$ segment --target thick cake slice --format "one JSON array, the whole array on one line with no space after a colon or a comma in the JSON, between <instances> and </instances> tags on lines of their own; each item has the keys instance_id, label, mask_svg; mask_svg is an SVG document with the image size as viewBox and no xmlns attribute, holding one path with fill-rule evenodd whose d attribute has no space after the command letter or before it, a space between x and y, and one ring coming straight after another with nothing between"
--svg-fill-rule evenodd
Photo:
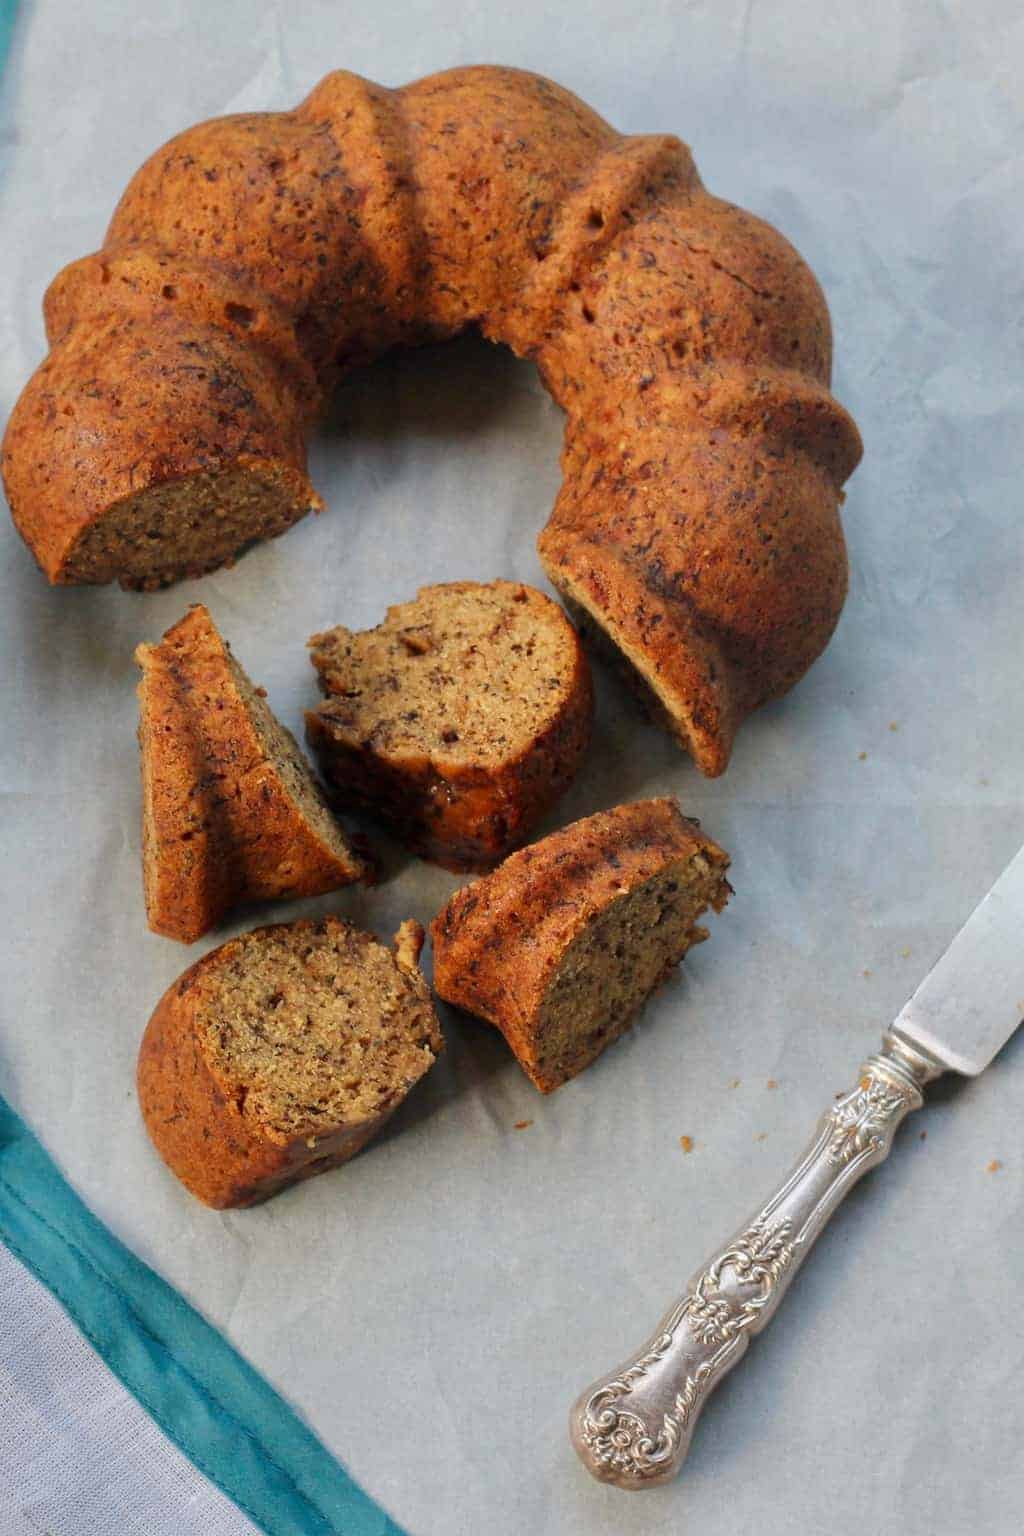
<instances>
[{"instance_id":1,"label":"thick cake slice","mask_svg":"<svg viewBox=\"0 0 1024 1536\"><path fill-rule=\"evenodd\" d=\"M560 607L543 594L523 584L499 580L489 584L459 582L421 588L415 600L389 608L383 624L358 634L341 627L311 638L312 660L328 699L307 717L307 736L328 779L345 799L389 824L413 850L451 869L487 868L522 841L572 781L589 741L594 701L589 668L575 630Z\"/></svg>"},{"instance_id":2,"label":"thick cake slice","mask_svg":"<svg viewBox=\"0 0 1024 1536\"><path fill-rule=\"evenodd\" d=\"M368 864L348 845L292 735L279 723L216 629L206 608L197 604L154 645L140 645L135 656L141 669L139 734L143 790L143 867L148 926L166 936L190 943L217 925L230 909L240 904L316 895L366 877Z\"/></svg>"},{"instance_id":3,"label":"thick cake slice","mask_svg":"<svg viewBox=\"0 0 1024 1536\"><path fill-rule=\"evenodd\" d=\"M424 931L415 923L402 924L393 950L346 922L331 917L260 928L232 940L207 954L168 989L151 1017L141 1045L138 1066L139 1101L150 1136L167 1165L198 1199L217 1208L255 1204L296 1180L307 1178L347 1161L367 1143L433 1063L444 1044L428 988L417 966Z\"/></svg>"},{"instance_id":4,"label":"thick cake slice","mask_svg":"<svg viewBox=\"0 0 1024 1536\"><path fill-rule=\"evenodd\" d=\"M697 921L708 908L721 912L732 891L725 877L730 858L691 820L683 817L674 799L662 798L625 805L587 817L510 856L495 872L456 892L432 925L435 989L442 998L499 1027L534 1085L547 1094L581 1071L629 1027L643 1002L693 945L709 936Z\"/></svg>"}]
</instances>

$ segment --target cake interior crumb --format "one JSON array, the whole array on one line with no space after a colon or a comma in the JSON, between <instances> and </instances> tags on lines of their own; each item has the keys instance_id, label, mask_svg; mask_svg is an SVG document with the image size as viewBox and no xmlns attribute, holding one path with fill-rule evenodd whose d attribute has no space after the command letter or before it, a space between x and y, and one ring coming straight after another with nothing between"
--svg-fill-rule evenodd
<instances>
[{"instance_id":1,"label":"cake interior crumb","mask_svg":"<svg viewBox=\"0 0 1024 1536\"><path fill-rule=\"evenodd\" d=\"M384 624L359 633L340 627L311 638L312 659L328 697L317 713L330 724L331 736L361 750L372 749L391 756L423 754L435 762L484 764L500 762L545 731L562 707L575 674L575 642L571 627L555 604L528 600L527 588L505 581L488 586L457 583L425 590L416 600L390 608Z\"/></svg>"},{"instance_id":2,"label":"cake interior crumb","mask_svg":"<svg viewBox=\"0 0 1024 1536\"><path fill-rule=\"evenodd\" d=\"M341 921L257 930L236 940L229 963L217 969L202 999L197 1022L212 1070L221 1081L238 1083L238 1109L282 1138L320 1136L388 1110L431 1067L442 1042L425 984L398 966L391 951L371 936Z\"/></svg>"},{"instance_id":3,"label":"cake interior crumb","mask_svg":"<svg viewBox=\"0 0 1024 1536\"><path fill-rule=\"evenodd\" d=\"M567 947L553 974L537 1022L534 1056L539 1075L558 1084L580 1071L627 1028L648 995L667 977L692 946L709 936L696 920L710 907L720 912L729 894L724 872L699 852L674 862L645 882L610 902Z\"/></svg>"},{"instance_id":4,"label":"cake interior crumb","mask_svg":"<svg viewBox=\"0 0 1024 1536\"><path fill-rule=\"evenodd\" d=\"M329 807L308 763L291 732L280 723L267 704L265 690L255 687L242 667L229 652L228 659L235 685L243 702L247 707L263 753L276 770L287 793L295 803L308 828L341 863L357 874L362 862L352 849Z\"/></svg>"},{"instance_id":5,"label":"cake interior crumb","mask_svg":"<svg viewBox=\"0 0 1024 1536\"><path fill-rule=\"evenodd\" d=\"M118 579L126 587L157 588L179 579L183 574L198 575L234 561L255 543L279 535L315 507L314 493L301 494L294 475L268 464L229 467L216 472L199 473L157 484L115 502L102 515L86 525L76 541L68 561L69 580L86 583L104 583Z\"/></svg>"}]
</instances>

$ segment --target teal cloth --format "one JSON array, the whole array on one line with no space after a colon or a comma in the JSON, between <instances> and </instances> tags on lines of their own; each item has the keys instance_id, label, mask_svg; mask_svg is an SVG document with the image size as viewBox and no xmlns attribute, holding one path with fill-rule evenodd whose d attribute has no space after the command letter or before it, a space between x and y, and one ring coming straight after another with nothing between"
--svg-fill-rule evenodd
<instances>
[{"instance_id":1,"label":"teal cloth","mask_svg":"<svg viewBox=\"0 0 1024 1536\"><path fill-rule=\"evenodd\" d=\"M114 1374L183 1453L270 1536L403 1536L400 1529L352 1480L284 1401L184 1299L126 1248L85 1207L21 1119L0 1098L0 1240L50 1289Z\"/></svg>"},{"instance_id":2,"label":"teal cloth","mask_svg":"<svg viewBox=\"0 0 1024 1536\"><path fill-rule=\"evenodd\" d=\"M18 7L17 0L0 0L0 73L2 71L12 39L15 19Z\"/></svg>"}]
</instances>

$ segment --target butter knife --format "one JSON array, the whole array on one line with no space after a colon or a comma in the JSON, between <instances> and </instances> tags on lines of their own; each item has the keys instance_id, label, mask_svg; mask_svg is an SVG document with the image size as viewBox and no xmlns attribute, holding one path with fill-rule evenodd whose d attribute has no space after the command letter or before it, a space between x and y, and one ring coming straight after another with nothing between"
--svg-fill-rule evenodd
<instances>
[{"instance_id":1,"label":"butter knife","mask_svg":"<svg viewBox=\"0 0 1024 1536\"><path fill-rule=\"evenodd\" d=\"M569 1415L572 1444L588 1470L598 1479L628 1490L650 1487L672 1479L685 1458L699 1414L714 1387L743 1357L751 1339L770 1321L811 1246L850 1188L888 1155L896 1129L910 1111L922 1107L924 1086L947 1070L973 1077L983 1071L1015 1032L1024 1012L1024 852L1022 848L884 1035L881 1051L864 1062L855 1088L839 1097L821 1118L811 1144L770 1200L698 1271L639 1354L583 1391Z\"/></svg>"}]
</instances>

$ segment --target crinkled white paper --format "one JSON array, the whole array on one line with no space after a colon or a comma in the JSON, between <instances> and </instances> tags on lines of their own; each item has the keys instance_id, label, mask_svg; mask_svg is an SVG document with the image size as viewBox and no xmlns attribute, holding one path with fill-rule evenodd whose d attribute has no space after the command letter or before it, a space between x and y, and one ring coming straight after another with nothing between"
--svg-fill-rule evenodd
<instances>
[{"instance_id":1,"label":"crinkled white paper","mask_svg":"<svg viewBox=\"0 0 1024 1536\"><path fill-rule=\"evenodd\" d=\"M801 0L676 3L228 3L26 4L2 86L0 404L5 414L44 348L39 298L57 267L98 245L114 202L140 159L177 129L222 111L291 105L331 66L395 83L453 64L491 60L536 68L573 88L623 130L674 130L691 142L708 185L776 222L812 263L830 298L836 333L836 392L862 425L867 451L844 508L854 576L834 645L796 692L743 727L729 774L710 784L605 680L593 754L560 815L670 790L734 853L735 902L630 1038L550 1100L536 1095L495 1034L449 1019L449 1052L378 1142L353 1164L250 1212L216 1215L194 1204L155 1159L136 1113L133 1057L152 1003L196 953L147 934L141 900L133 652L200 597L292 727L315 695L304 639L335 622L366 626L425 581L498 575L542 581L533 539L557 491L560 419L530 367L477 341L390 360L346 386L312 459L329 510L220 575L157 595L47 589L10 528L2 529L3 1004L0 1084L98 1214L208 1315L295 1404L370 1492L415 1536L644 1536L723 1532L1014 1536L1021 1526L1024 1339L1020 1322L1024 1039L980 1081L939 1090L832 1226L776 1322L710 1404L679 1483L635 1497L590 1482L567 1446L566 1410L579 1388L641 1341L697 1263L755 1207L1024 835L1023 521L1024 19L1010 0L951 8L926 0L809 7ZM320 903L387 934L408 914L428 920L456 882L433 867L407 861L381 889L347 891Z\"/></svg>"}]
</instances>

